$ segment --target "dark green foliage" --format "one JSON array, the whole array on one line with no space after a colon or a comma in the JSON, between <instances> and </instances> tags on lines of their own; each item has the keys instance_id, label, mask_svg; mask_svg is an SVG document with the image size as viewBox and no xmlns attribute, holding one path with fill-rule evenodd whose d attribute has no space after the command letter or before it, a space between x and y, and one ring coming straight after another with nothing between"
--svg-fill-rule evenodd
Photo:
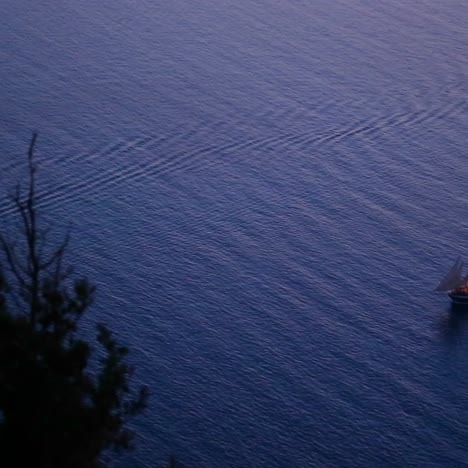
<instances>
[{"instance_id":1,"label":"dark green foliage","mask_svg":"<svg viewBox=\"0 0 468 468\"><path fill-rule=\"evenodd\" d=\"M94 357L94 349L89 342L78 335L79 320L93 302L95 288L84 279L71 280L71 271L63 268L63 256L68 243L68 236L58 248L48 249L46 232L39 228L36 208L34 152L35 135L29 150L29 185L24 195L19 185L13 198L23 230L14 242L0 236L0 391L0 464L6 467L34 467L61 468L104 467L103 455L107 450L131 449L132 433L126 426L130 418L142 412L146 405L147 391L145 386L132 393L130 386L131 368L126 361L128 350L116 342L110 330L100 323L97 328L97 343L101 348L100 359Z\"/></svg>"}]
</instances>

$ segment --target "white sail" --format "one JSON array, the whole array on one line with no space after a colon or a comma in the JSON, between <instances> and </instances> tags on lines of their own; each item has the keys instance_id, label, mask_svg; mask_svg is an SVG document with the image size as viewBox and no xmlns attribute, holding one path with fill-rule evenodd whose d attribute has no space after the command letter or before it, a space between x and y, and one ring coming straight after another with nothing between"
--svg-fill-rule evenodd
<instances>
[{"instance_id":1,"label":"white sail","mask_svg":"<svg viewBox=\"0 0 468 468\"><path fill-rule=\"evenodd\" d=\"M463 277L463 272L464 264L461 258L462 257L458 257L455 263L436 288L435 291L447 291L461 286L465 283L466 277Z\"/></svg>"}]
</instances>

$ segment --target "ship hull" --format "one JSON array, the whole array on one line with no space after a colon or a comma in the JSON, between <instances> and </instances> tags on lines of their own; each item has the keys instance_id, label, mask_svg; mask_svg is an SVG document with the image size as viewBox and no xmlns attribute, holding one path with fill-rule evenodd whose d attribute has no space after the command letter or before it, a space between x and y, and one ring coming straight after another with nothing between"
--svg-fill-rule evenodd
<instances>
[{"instance_id":1,"label":"ship hull","mask_svg":"<svg viewBox=\"0 0 468 468\"><path fill-rule=\"evenodd\" d=\"M468 294L460 294L454 293L450 293L448 294L454 304L461 305L467 305L468 307Z\"/></svg>"}]
</instances>

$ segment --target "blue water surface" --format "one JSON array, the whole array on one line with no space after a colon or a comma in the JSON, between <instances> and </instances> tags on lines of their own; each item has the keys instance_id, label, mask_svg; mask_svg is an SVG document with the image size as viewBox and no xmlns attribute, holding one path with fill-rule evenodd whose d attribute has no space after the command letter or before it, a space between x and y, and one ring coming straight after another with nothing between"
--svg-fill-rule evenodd
<instances>
[{"instance_id":1,"label":"blue water surface","mask_svg":"<svg viewBox=\"0 0 468 468\"><path fill-rule=\"evenodd\" d=\"M136 381L150 385L152 393L150 410L132 424L138 435L136 452L116 461L115 467L162 467L172 453L185 467L468 467L468 315L451 312L447 298L431 292L457 255L468 254L467 180L468 116L467 3L459 0L438 1L302 0L97 1L6 0L0 18L1 140L0 181L5 193L21 175L31 131L39 131L37 155L40 166L40 207L60 226L72 222L74 236L69 260L98 286L98 299L84 325L91 335L93 323L104 319L131 348ZM0 199L1 218L8 224L11 213L6 196Z\"/></svg>"}]
</instances>

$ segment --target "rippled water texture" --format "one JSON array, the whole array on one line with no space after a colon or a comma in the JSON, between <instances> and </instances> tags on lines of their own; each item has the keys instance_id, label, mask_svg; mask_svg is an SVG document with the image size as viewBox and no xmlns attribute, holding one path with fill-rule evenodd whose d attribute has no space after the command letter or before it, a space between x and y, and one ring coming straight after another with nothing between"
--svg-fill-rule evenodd
<instances>
[{"instance_id":1,"label":"rippled water texture","mask_svg":"<svg viewBox=\"0 0 468 468\"><path fill-rule=\"evenodd\" d=\"M132 348L138 379L152 385L151 411L134 424L139 434L137 451L116 466L149 467L165 461L171 452L187 467L454 467L467 465L468 315L450 313L447 298L431 291L458 254L468 255L467 162L468 3L458 0L373 0L246 0L96 1L6 0L0 17L1 139L0 182L5 189L20 175L31 130L39 131L38 157L41 167L41 207L54 218L71 220L74 227L72 261L98 284L98 300L86 326L104 318ZM0 198L0 214L7 225L11 214L6 198Z\"/></svg>"}]
</instances>

